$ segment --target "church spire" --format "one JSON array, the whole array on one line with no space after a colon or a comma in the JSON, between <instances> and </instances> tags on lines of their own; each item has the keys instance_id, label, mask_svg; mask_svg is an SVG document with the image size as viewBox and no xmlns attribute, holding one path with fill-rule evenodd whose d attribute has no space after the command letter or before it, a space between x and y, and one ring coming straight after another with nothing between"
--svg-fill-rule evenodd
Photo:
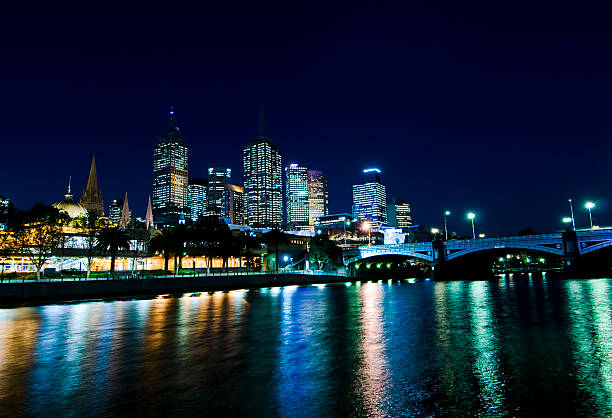
<instances>
[{"instance_id":1,"label":"church spire","mask_svg":"<svg viewBox=\"0 0 612 418\"><path fill-rule=\"evenodd\" d=\"M148 204L145 219L146 227L147 231L154 227L153 222L153 214L152 210L151 197L149 196Z\"/></svg>"},{"instance_id":2,"label":"church spire","mask_svg":"<svg viewBox=\"0 0 612 418\"><path fill-rule=\"evenodd\" d=\"M91 164L88 181L81 198L80 203L91 213L95 213L99 217L104 216L104 212L102 195L98 183L97 172L95 160L95 155L94 153Z\"/></svg>"},{"instance_id":3,"label":"church spire","mask_svg":"<svg viewBox=\"0 0 612 418\"><path fill-rule=\"evenodd\" d=\"M130 217L131 219L130 213L127 192L125 194L121 215L121 218L119 224L120 228L127 228L130 222Z\"/></svg>"}]
</instances>

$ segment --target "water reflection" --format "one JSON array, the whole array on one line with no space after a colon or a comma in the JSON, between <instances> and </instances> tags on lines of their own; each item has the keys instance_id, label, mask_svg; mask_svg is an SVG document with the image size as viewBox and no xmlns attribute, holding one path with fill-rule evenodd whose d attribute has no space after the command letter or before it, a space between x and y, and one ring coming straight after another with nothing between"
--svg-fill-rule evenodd
<instances>
[{"instance_id":1,"label":"water reflection","mask_svg":"<svg viewBox=\"0 0 612 418\"><path fill-rule=\"evenodd\" d=\"M0 310L0 415L254 415L258 416L473 415L561 415L569 413L604 416L612 414L612 280L565 281L543 280L538 276L507 276L491 282L407 283L378 282L217 292L142 300L118 300Z\"/></svg>"}]
</instances>

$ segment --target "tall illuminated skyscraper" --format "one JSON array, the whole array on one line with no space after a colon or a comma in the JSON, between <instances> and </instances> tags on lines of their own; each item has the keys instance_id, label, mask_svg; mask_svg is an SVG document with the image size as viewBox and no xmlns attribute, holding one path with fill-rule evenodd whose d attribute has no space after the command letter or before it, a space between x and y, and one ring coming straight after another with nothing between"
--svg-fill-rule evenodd
<instances>
[{"instance_id":1,"label":"tall illuminated skyscraper","mask_svg":"<svg viewBox=\"0 0 612 418\"><path fill-rule=\"evenodd\" d=\"M232 224L240 225L244 225L245 220L244 207L244 188L236 185L226 184L223 199L223 204L222 208L223 216L229 217Z\"/></svg>"},{"instance_id":2,"label":"tall illuminated skyscraper","mask_svg":"<svg viewBox=\"0 0 612 418\"><path fill-rule=\"evenodd\" d=\"M309 193L308 172L307 168L294 163L285 168L286 180L285 184L286 198L287 224L288 228L296 230L309 230Z\"/></svg>"},{"instance_id":3,"label":"tall illuminated skyscraper","mask_svg":"<svg viewBox=\"0 0 612 418\"><path fill-rule=\"evenodd\" d=\"M221 215L222 213L223 197L226 184L231 184L231 169L222 167L213 167L208 169L208 179L207 210L210 213Z\"/></svg>"},{"instance_id":4,"label":"tall illuminated skyscraper","mask_svg":"<svg viewBox=\"0 0 612 418\"><path fill-rule=\"evenodd\" d=\"M264 133L263 112L260 112L259 135L251 141L243 145L243 169L245 208L246 223L255 228L281 228L283 214L282 207L282 175L281 154L279 146L273 143Z\"/></svg>"},{"instance_id":5,"label":"tall illuminated skyscraper","mask_svg":"<svg viewBox=\"0 0 612 418\"><path fill-rule=\"evenodd\" d=\"M378 168L363 169L363 184L353 185L353 214L357 220L362 220L367 219L379 223L386 224L387 220L386 188L382 183L381 172Z\"/></svg>"},{"instance_id":6,"label":"tall illuminated skyscraper","mask_svg":"<svg viewBox=\"0 0 612 418\"><path fill-rule=\"evenodd\" d=\"M207 211L207 201L208 181L201 178L194 178L189 180L188 191L188 196L190 215L193 222L196 222L200 216L204 215Z\"/></svg>"},{"instance_id":7,"label":"tall illuminated skyscraper","mask_svg":"<svg viewBox=\"0 0 612 418\"><path fill-rule=\"evenodd\" d=\"M400 198L394 197L391 202L388 206L388 225L403 228L409 228L413 224L412 220L411 207L409 203L404 200Z\"/></svg>"},{"instance_id":8,"label":"tall illuminated skyscraper","mask_svg":"<svg viewBox=\"0 0 612 418\"><path fill-rule=\"evenodd\" d=\"M159 226L166 226L177 225L181 216L189 215L188 202L188 148L176 124L174 108L170 107L166 132L160 136L154 146L153 159L153 192L152 201L155 220Z\"/></svg>"},{"instance_id":9,"label":"tall illuminated skyscraper","mask_svg":"<svg viewBox=\"0 0 612 418\"><path fill-rule=\"evenodd\" d=\"M314 226L318 219L323 216L327 216L329 214L328 203L328 195L327 176L323 171L317 170L308 170L308 224L310 230L314 230Z\"/></svg>"}]
</instances>

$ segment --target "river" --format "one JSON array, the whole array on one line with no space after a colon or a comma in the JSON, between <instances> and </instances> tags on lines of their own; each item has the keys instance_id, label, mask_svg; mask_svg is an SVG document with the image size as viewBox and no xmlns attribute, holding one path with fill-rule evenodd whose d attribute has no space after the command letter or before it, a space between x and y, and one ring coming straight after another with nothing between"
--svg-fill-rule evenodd
<instances>
[{"instance_id":1,"label":"river","mask_svg":"<svg viewBox=\"0 0 612 418\"><path fill-rule=\"evenodd\" d=\"M212 416L423 416L505 415L522 416L588 415L603 416L612 414L612 280L605 279L556 281L530 277L515 278L507 276L498 280L441 282L387 281L269 288L171 296L148 299L122 299L0 309L0 415L51 416L108 416L112 415L167 416L203 415Z\"/></svg>"}]
</instances>

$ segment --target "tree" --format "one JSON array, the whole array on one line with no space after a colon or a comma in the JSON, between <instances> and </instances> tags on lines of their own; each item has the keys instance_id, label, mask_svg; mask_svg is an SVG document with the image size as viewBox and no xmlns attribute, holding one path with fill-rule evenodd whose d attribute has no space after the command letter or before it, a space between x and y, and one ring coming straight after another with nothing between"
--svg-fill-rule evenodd
<instances>
[{"instance_id":1,"label":"tree","mask_svg":"<svg viewBox=\"0 0 612 418\"><path fill-rule=\"evenodd\" d=\"M36 269L36 278L40 281L42 268L46 262L56 252L60 239L60 235L62 230L61 223L67 219L67 215L63 214L55 208L38 203L31 210L19 213L17 223L18 227L17 234L17 239L20 251L30 258Z\"/></svg>"},{"instance_id":2,"label":"tree","mask_svg":"<svg viewBox=\"0 0 612 418\"><path fill-rule=\"evenodd\" d=\"M274 229L266 233L265 233L263 237L265 242L268 244L268 247L272 246L274 248L275 260L275 271L279 272L278 271L279 247L279 245L288 243L289 240L286 234L279 229Z\"/></svg>"},{"instance_id":3,"label":"tree","mask_svg":"<svg viewBox=\"0 0 612 418\"><path fill-rule=\"evenodd\" d=\"M226 223L215 216L209 216L207 217L200 217L196 223L193 230L193 241L194 245L199 246L203 255L207 258L208 263L208 272L212 264L213 258L218 257L224 258L224 263L227 256L231 251L230 249L232 237L231 232Z\"/></svg>"},{"instance_id":4,"label":"tree","mask_svg":"<svg viewBox=\"0 0 612 418\"><path fill-rule=\"evenodd\" d=\"M130 245L130 239L128 234L125 230L118 228L108 228L101 231L99 235L97 247L101 252L110 254L111 258L111 267L110 271L112 275L115 270L115 263L117 255L120 249L124 249L128 250Z\"/></svg>"},{"instance_id":5,"label":"tree","mask_svg":"<svg viewBox=\"0 0 612 418\"><path fill-rule=\"evenodd\" d=\"M77 225L82 231L82 235L84 239L84 244L83 248L87 259L87 269L86 278L89 279L94 257L99 254L98 241L100 231L99 220L96 214L93 211L88 217L79 219Z\"/></svg>"},{"instance_id":6,"label":"tree","mask_svg":"<svg viewBox=\"0 0 612 418\"><path fill-rule=\"evenodd\" d=\"M170 230L166 230L164 231L158 231L154 232L149 242L149 250L155 254L163 254L164 260L164 270L168 271L169 267L168 265L170 256L176 251L174 246L175 242Z\"/></svg>"},{"instance_id":7,"label":"tree","mask_svg":"<svg viewBox=\"0 0 612 418\"><path fill-rule=\"evenodd\" d=\"M254 250L261 250L261 246L260 241L256 237L252 236L248 232L244 232L239 238L241 249L241 256L246 257L247 268L248 270L252 269L255 265L255 259L257 255Z\"/></svg>"},{"instance_id":8,"label":"tree","mask_svg":"<svg viewBox=\"0 0 612 418\"><path fill-rule=\"evenodd\" d=\"M5 267L5 259L10 256L14 254L15 241L16 239L14 234L10 232L6 231L0 231L0 258L2 258L2 263L0 276L0 280L2 280L4 275Z\"/></svg>"},{"instance_id":9,"label":"tree","mask_svg":"<svg viewBox=\"0 0 612 418\"><path fill-rule=\"evenodd\" d=\"M309 261L318 263L318 269L321 270L324 264L335 262L339 253L339 248L331 241L327 235L317 235L311 239L309 247L308 256Z\"/></svg>"}]
</instances>

